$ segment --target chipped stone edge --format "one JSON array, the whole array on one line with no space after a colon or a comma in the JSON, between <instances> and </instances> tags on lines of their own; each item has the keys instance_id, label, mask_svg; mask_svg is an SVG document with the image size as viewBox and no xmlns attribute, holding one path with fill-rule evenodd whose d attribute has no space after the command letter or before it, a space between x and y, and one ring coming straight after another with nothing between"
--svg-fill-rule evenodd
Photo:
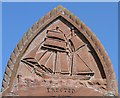
<instances>
[{"instance_id":1,"label":"chipped stone edge","mask_svg":"<svg viewBox=\"0 0 120 98\"><path fill-rule=\"evenodd\" d=\"M116 80L115 74L113 68L112 64L109 57L108 56L107 52L106 51L101 43L97 38L95 34L83 23L80 19L72 14L72 13L62 6L59 6L55 8L50 12L49 12L44 16L30 28L27 32L28 33L25 33L23 37L17 45L12 54L11 55L11 56L7 64L6 70L4 76L2 83L2 92L3 92L9 87L11 78L12 76L12 74L16 74L14 70L14 68L16 64L18 57L19 59L21 55L20 55L22 51L25 47L28 42L29 42L28 46L30 44L29 40L30 40L32 36L34 36L36 31L41 28L42 28L43 23L44 24L53 17L59 13L60 13L64 16L68 18L75 23L78 28L83 35L88 39L89 39L90 42L91 40L92 45L94 48L98 56L103 63L102 64L104 68L105 74L110 76L107 76L107 80ZM117 89L116 87L116 95L117 93L118 87ZM111 84L111 81L108 81L108 83L110 82ZM109 90L111 91L110 87ZM117 85L116 83L115 85Z\"/></svg>"}]
</instances>

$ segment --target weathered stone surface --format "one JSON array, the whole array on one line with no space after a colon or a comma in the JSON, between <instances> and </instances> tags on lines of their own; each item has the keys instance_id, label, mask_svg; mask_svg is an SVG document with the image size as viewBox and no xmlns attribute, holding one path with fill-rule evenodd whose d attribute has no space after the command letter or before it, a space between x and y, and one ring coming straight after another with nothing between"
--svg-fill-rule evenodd
<instances>
[{"instance_id":1,"label":"weathered stone surface","mask_svg":"<svg viewBox=\"0 0 120 98\"><path fill-rule=\"evenodd\" d=\"M27 35L25 34L22 39L23 44L25 45L27 43L28 39ZM32 32L30 30L27 32Z\"/></svg>"},{"instance_id":2,"label":"weathered stone surface","mask_svg":"<svg viewBox=\"0 0 120 98\"><path fill-rule=\"evenodd\" d=\"M12 73L12 72L9 67L6 67L6 73L10 78Z\"/></svg>"},{"instance_id":3,"label":"weathered stone surface","mask_svg":"<svg viewBox=\"0 0 120 98\"><path fill-rule=\"evenodd\" d=\"M21 39L19 43L18 42L18 47L19 51L22 51L23 45L23 43Z\"/></svg>"},{"instance_id":4,"label":"weathered stone surface","mask_svg":"<svg viewBox=\"0 0 120 98\"><path fill-rule=\"evenodd\" d=\"M6 82L10 82L7 80L10 80L10 77L6 74L4 74L4 79Z\"/></svg>"},{"instance_id":5,"label":"weathered stone surface","mask_svg":"<svg viewBox=\"0 0 120 98\"><path fill-rule=\"evenodd\" d=\"M14 51L11 56L11 60L14 64L16 61L16 57Z\"/></svg>"},{"instance_id":6,"label":"weathered stone surface","mask_svg":"<svg viewBox=\"0 0 120 98\"><path fill-rule=\"evenodd\" d=\"M7 65L12 71L14 67L14 63L10 60L9 60Z\"/></svg>"},{"instance_id":7,"label":"weathered stone surface","mask_svg":"<svg viewBox=\"0 0 120 98\"><path fill-rule=\"evenodd\" d=\"M6 88L7 87L7 83L4 81L3 80L2 85Z\"/></svg>"},{"instance_id":8,"label":"weathered stone surface","mask_svg":"<svg viewBox=\"0 0 120 98\"><path fill-rule=\"evenodd\" d=\"M112 65L106 52L104 48L100 42L89 28L75 16L66 9L60 6L50 12L42 18L35 24L32 27L24 36L15 49L8 63L8 67L6 68L6 72L4 76L3 85L3 89L7 90L2 94L5 95L10 95L10 93L14 93L14 95L25 96L103 96L111 92L115 95L117 95L117 85L115 82L111 84L111 80L115 79L114 71L113 70ZM10 86L8 90L7 88L8 82ZM111 86L112 84L112 90Z\"/></svg>"}]
</instances>

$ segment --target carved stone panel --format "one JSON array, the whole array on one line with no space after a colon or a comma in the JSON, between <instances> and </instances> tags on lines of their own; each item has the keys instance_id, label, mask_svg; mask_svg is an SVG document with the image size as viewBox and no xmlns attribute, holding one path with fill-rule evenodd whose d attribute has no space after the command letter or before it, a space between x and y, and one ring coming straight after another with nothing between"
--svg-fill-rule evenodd
<instances>
[{"instance_id":1,"label":"carved stone panel","mask_svg":"<svg viewBox=\"0 0 120 98\"><path fill-rule=\"evenodd\" d=\"M106 80L104 75L103 77L100 71L99 67L103 66L99 63L101 62L96 62L97 56L98 55L95 56L91 53L95 51L91 48L91 47L88 41L84 38L81 39L82 36L78 33L82 33L77 30L71 25L68 26L64 21L63 19L61 22L61 19L57 19L51 24L41 32L39 34L31 43L24 54L20 61L18 71L15 80L17 85L18 84L14 89L15 94L22 95L24 90L24 94L27 95L29 91L33 92L30 94L38 94L43 95L42 93L46 95L50 95L52 92L52 95L58 95L62 96L67 95L74 95L78 92L77 96L83 90L88 89L92 89L101 91L100 96L101 94L106 92L107 87L106 86ZM38 89L44 90L42 92L40 91L36 90L32 90L37 88ZM97 93L96 92L96 91L92 91L91 94Z\"/></svg>"},{"instance_id":2,"label":"carved stone panel","mask_svg":"<svg viewBox=\"0 0 120 98\"><path fill-rule=\"evenodd\" d=\"M19 58L19 60L17 63L18 68L16 68L16 74L12 77L14 77L11 83L9 92L5 93L5 95L11 95L11 93L15 95L22 96L76 96L102 96L106 94L109 90L107 78L103 65L102 61L101 61L99 56L96 51L96 50L91 43L88 36L88 38L87 38L82 34L86 32L83 30L78 30L76 26L72 24L70 19L64 19L66 18L62 16L63 13L59 14L58 12L58 16L50 22L40 30L38 30L36 35L30 40L28 40L29 44L23 46L26 47L24 51ZM38 23L40 22L39 20Z\"/></svg>"}]
</instances>

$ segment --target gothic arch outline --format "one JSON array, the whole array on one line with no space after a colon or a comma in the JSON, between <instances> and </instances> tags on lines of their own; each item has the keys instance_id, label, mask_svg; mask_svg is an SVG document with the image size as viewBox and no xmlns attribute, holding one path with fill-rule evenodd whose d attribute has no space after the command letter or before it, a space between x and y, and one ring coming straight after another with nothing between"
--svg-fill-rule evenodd
<instances>
[{"instance_id":1,"label":"gothic arch outline","mask_svg":"<svg viewBox=\"0 0 120 98\"><path fill-rule=\"evenodd\" d=\"M110 87L113 80L116 80L114 71L112 65L112 64L102 44L101 43L92 31L77 17L73 15L73 14L63 7L62 6L58 6L58 7L54 9L50 12L48 13L44 16L36 23L30 28L20 41L12 53L7 65L5 75L4 73L4 78L2 82L2 91L3 93L10 90L12 83L17 72L18 64L19 63L22 56L26 50L29 45L32 41L39 33L41 31L49 24L56 19L56 18L61 17L70 22L73 26L77 28L77 30L81 32L83 35L89 42L95 51L100 60L101 64L102 63L104 71L106 76L107 82L108 91L112 91L114 90ZM117 87L116 90L117 92ZM115 84L116 86L116 83Z\"/></svg>"}]
</instances>

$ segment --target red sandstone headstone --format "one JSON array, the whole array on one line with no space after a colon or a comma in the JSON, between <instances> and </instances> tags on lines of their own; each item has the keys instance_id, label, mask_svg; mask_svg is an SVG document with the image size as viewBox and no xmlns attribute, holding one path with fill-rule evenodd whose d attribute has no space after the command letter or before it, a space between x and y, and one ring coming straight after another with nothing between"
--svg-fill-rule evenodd
<instances>
[{"instance_id":1,"label":"red sandstone headstone","mask_svg":"<svg viewBox=\"0 0 120 98\"><path fill-rule=\"evenodd\" d=\"M89 28L84 24L76 17L69 12L68 10L61 6L54 9L37 22L24 36L15 49L8 63L4 77L3 82L2 89L3 95L26 96L105 96L109 94L117 95L117 86L114 72L109 58L105 50L100 42Z\"/></svg>"}]
</instances>

